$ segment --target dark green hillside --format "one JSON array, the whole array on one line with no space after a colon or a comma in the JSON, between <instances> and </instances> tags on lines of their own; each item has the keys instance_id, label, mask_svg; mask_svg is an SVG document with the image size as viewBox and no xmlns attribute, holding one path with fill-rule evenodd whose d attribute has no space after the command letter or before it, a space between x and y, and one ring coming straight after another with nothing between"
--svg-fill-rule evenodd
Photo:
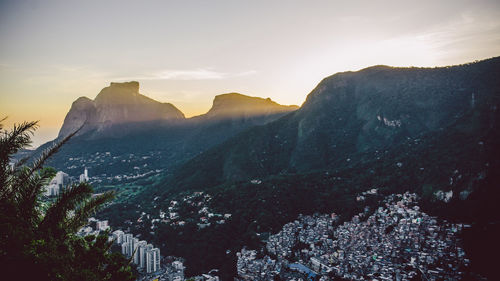
<instances>
[{"instance_id":1,"label":"dark green hillside","mask_svg":"<svg viewBox=\"0 0 500 281\"><path fill-rule=\"evenodd\" d=\"M500 57L472 64L442 68L394 68L382 66L371 67L357 72L340 73L324 79L311 93L300 109L272 123L249 130L196 157L180 168L165 182L165 186L175 187L179 190L203 188L235 180L245 180L283 173L301 173L316 170L336 169L350 164L351 158L366 153L391 149L409 138L417 139L423 136L454 128L468 134L476 133L481 127L477 120L479 114L488 115L494 113L498 104L500 68ZM494 121L489 120L488 126L497 126Z\"/></svg>"}]
</instances>

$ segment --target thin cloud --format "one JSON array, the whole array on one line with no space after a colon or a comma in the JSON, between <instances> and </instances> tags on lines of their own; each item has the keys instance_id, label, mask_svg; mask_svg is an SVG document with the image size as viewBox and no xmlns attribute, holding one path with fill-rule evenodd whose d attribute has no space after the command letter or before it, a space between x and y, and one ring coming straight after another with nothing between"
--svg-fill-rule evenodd
<instances>
[{"instance_id":1,"label":"thin cloud","mask_svg":"<svg viewBox=\"0 0 500 281\"><path fill-rule=\"evenodd\" d=\"M254 70L247 71L236 73L232 73L220 72L209 69L205 69L199 68L200 69L188 70L165 70L161 71L148 75L141 75L128 77L124 77L116 78L116 80L181 80L220 80L235 77L239 77L251 75L255 74L257 72Z\"/></svg>"}]
</instances>

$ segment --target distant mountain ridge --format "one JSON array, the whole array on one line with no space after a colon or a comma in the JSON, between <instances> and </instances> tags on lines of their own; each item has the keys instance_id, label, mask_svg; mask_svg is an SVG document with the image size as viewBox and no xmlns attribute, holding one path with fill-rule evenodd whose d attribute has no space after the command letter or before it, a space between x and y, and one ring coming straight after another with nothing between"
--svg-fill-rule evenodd
<instances>
[{"instance_id":1,"label":"distant mountain ridge","mask_svg":"<svg viewBox=\"0 0 500 281\"><path fill-rule=\"evenodd\" d=\"M72 105L59 132L58 140L82 127L77 135L51 160L50 164L71 174L78 175L84 166L88 167L93 174L108 177L147 173L152 170L157 174L161 171L179 164L215 145L253 126L266 124L296 110L299 106L283 106L271 100L234 93L223 94L215 97L212 108L205 114L185 119L184 114L172 104L158 102L139 93L139 82L133 82L112 83L100 91L94 100L84 97L78 98ZM93 161L94 155L107 152L114 155L108 162ZM48 142L37 149L34 154L38 154L53 142ZM130 154L137 158L135 163L129 159L120 159L125 155ZM69 158L79 159L77 164L68 162Z\"/></svg>"},{"instance_id":2,"label":"distant mountain ridge","mask_svg":"<svg viewBox=\"0 0 500 281\"><path fill-rule=\"evenodd\" d=\"M92 130L98 131L92 136L99 137L99 133L116 125L160 121L165 122L192 121L188 123L211 120L212 121L239 118L247 119L256 117L265 118L295 110L299 106L286 106L278 104L269 98L265 99L257 97L252 97L237 93L230 93L218 95L214 98L213 105L207 113L190 118L185 118L184 114L171 103L161 103L139 93L139 82L133 81L121 83L111 82L110 86L103 88L93 101L86 97L79 97L72 105L58 134L59 139L82 127L79 136Z\"/></svg>"},{"instance_id":3,"label":"distant mountain ridge","mask_svg":"<svg viewBox=\"0 0 500 281\"><path fill-rule=\"evenodd\" d=\"M323 79L309 95L301 108L278 120L245 132L196 157L175 172L171 180L165 183L170 187L177 186L179 190L205 188L226 182L265 177L272 175L334 169L352 165L355 159L366 153L388 150L410 139L415 139L449 129L460 129L471 134L484 127L478 123L479 116L488 117L488 126L497 126L494 116L497 112L500 86L500 57L475 63L451 67L433 68L396 68L385 66L374 66L355 72L342 72Z\"/></svg>"}]
</instances>

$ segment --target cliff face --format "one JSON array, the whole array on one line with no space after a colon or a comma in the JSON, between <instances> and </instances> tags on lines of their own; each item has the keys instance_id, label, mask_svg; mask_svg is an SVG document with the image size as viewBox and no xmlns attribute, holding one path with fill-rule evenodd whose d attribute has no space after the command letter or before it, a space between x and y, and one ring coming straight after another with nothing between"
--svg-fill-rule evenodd
<instances>
[{"instance_id":1,"label":"cliff face","mask_svg":"<svg viewBox=\"0 0 500 281\"><path fill-rule=\"evenodd\" d=\"M101 91L93 101L83 96L76 100L73 104L65 119L64 123L59 133L59 137L63 137L83 126L79 134L93 130L101 131L111 126L120 124L164 120L180 120L185 118L183 113L170 103L162 103L149 98L139 93L139 83L134 81L133 82L117 83L112 83Z\"/></svg>"},{"instance_id":2,"label":"cliff face","mask_svg":"<svg viewBox=\"0 0 500 281\"><path fill-rule=\"evenodd\" d=\"M83 124L91 124L95 123L95 119L97 116L97 112L96 107L94 101L86 97L80 97L73 103L70 110L66 116L62 127L61 128L58 136L59 138L64 137L75 131L81 127L82 131L87 130L87 128L83 128Z\"/></svg>"},{"instance_id":3,"label":"cliff face","mask_svg":"<svg viewBox=\"0 0 500 281\"><path fill-rule=\"evenodd\" d=\"M97 122L102 123L117 123L138 122L158 120L184 119L184 114L170 103L161 103L145 96L139 93L139 82L127 82L125 83L113 83L108 87L104 88L95 99L98 116Z\"/></svg>"}]
</instances>

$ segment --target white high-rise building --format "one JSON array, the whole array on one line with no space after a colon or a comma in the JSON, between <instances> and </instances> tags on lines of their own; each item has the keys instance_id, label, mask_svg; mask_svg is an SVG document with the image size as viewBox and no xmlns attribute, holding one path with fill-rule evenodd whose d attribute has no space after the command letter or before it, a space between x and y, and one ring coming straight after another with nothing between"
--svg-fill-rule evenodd
<instances>
[{"instance_id":1,"label":"white high-rise building","mask_svg":"<svg viewBox=\"0 0 500 281\"><path fill-rule=\"evenodd\" d=\"M47 196L56 196L58 195L60 190L58 185L56 184L50 184L46 186L45 187L45 193L43 193Z\"/></svg>"},{"instance_id":2,"label":"white high-rise building","mask_svg":"<svg viewBox=\"0 0 500 281\"><path fill-rule=\"evenodd\" d=\"M147 242L145 241L138 241L136 249L137 249L135 254L134 257L133 262L141 267L141 252L144 252L145 247L147 246Z\"/></svg>"},{"instance_id":3,"label":"white high-rise building","mask_svg":"<svg viewBox=\"0 0 500 281\"><path fill-rule=\"evenodd\" d=\"M133 253L132 251L133 256L132 261L134 264L138 264L139 260L139 240L136 238L134 238Z\"/></svg>"},{"instance_id":4,"label":"white high-rise building","mask_svg":"<svg viewBox=\"0 0 500 281\"><path fill-rule=\"evenodd\" d=\"M148 245L142 245L139 249L139 267L141 268L145 268L147 264L147 252L153 249L153 246L150 244L146 244Z\"/></svg>"},{"instance_id":5,"label":"white high-rise building","mask_svg":"<svg viewBox=\"0 0 500 281\"><path fill-rule=\"evenodd\" d=\"M184 268L183 263L179 261L176 261L172 262L172 264L176 270L183 270Z\"/></svg>"},{"instance_id":6,"label":"white high-rise building","mask_svg":"<svg viewBox=\"0 0 500 281\"><path fill-rule=\"evenodd\" d=\"M80 175L79 180L80 178L80 183L84 182L88 182L89 181L88 172L87 168L85 166L84 171L84 173Z\"/></svg>"},{"instance_id":7,"label":"white high-rise building","mask_svg":"<svg viewBox=\"0 0 500 281\"><path fill-rule=\"evenodd\" d=\"M43 193L47 196L57 196L65 187L69 185L69 175L61 171L58 171L54 177L50 182L49 185L45 186L45 193Z\"/></svg>"},{"instance_id":8,"label":"white high-rise building","mask_svg":"<svg viewBox=\"0 0 500 281\"><path fill-rule=\"evenodd\" d=\"M127 258L128 254L127 252L128 250L128 243L123 243L121 246L122 251L122 255L126 256Z\"/></svg>"},{"instance_id":9,"label":"white high-rise building","mask_svg":"<svg viewBox=\"0 0 500 281\"><path fill-rule=\"evenodd\" d=\"M101 231L103 231L109 229L108 220L105 220L101 221L97 221L96 224L96 230Z\"/></svg>"},{"instance_id":10,"label":"white high-rise building","mask_svg":"<svg viewBox=\"0 0 500 281\"><path fill-rule=\"evenodd\" d=\"M147 250L146 255L146 272L149 273L155 272L160 269L160 251L158 248L154 248L150 250Z\"/></svg>"},{"instance_id":11,"label":"white high-rise building","mask_svg":"<svg viewBox=\"0 0 500 281\"><path fill-rule=\"evenodd\" d=\"M147 273L157 272L160 268L160 250L152 245L143 240L140 241L131 234L125 234L122 230L117 230L112 233L113 238L117 243L121 245L122 254L128 258L132 258L132 262L140 268L145 269ZM176 266L182 267L182 262Z\"/></svg>"},{"instance_id":12,"label":"white high-rise building","mask_svg":"<svg viewBox=\"0 0 500 281\"><path fill-rule=\"evenodd\" d=\"M56 175L52 181L50 182L53 182L58 185L60 189L65 188L69 183L69 175L61 171L57 171Z\"/></svg>"},{"instance_id":13,"label":"white high-rise building","mask_svg":"<svg viewBox=\"0 0 500 281\"><path fill-rule=\"evenodd\" d=\"M112 233L113 237L113 238L117 244L121 245L123 243L124 237L124 232L121 230L117 230Z\"/></svg>"},{"instance_id":14,"label":"white high-rise building","mask_svg":"<svg viewBox=\"0 0 500 281\"><path fill-rule=\"evenodd\" d=\"M133 238L132 234L126 234L123 236L122 253L123 255L127 257L129 257L132 255L132 251L131 250L133 247Z\"/></svg>"},{"instance_id":15,"label":"white high-rise building","mask_svg":"<svg viewBox=\"0 0 500 281\"><path fill-rule=\"evenodd\" d=\"M128 233L126 234L125 234L124 238L124 242L126 243L130 242L133 237L133 235L129 233Z\"/></svg>"},{"instance_id":16,"label":"white high-rise building","mask_svg":"<svg viewBox=\"0 0 500 281\"><path fill-rule=\"evenodd\" d=\"M136 250L138 241L139 241L138 239L133 237L129 242L129 252L128 256L131 257L133 254L135 257L134 251Z\"/></svg>"},{"instance_id":17,"label":"white high-rise building","mask_svg":"<svg viewBox=\"0 0 500 281\"><path fill-rule=\"evenodd\" d=\"M156 253L155 258L155 271L161 270L160 269L160 258L161 258L160 254L160 250L158 248L154 248L153 251Z\"/></svg>"}]
</instances>

